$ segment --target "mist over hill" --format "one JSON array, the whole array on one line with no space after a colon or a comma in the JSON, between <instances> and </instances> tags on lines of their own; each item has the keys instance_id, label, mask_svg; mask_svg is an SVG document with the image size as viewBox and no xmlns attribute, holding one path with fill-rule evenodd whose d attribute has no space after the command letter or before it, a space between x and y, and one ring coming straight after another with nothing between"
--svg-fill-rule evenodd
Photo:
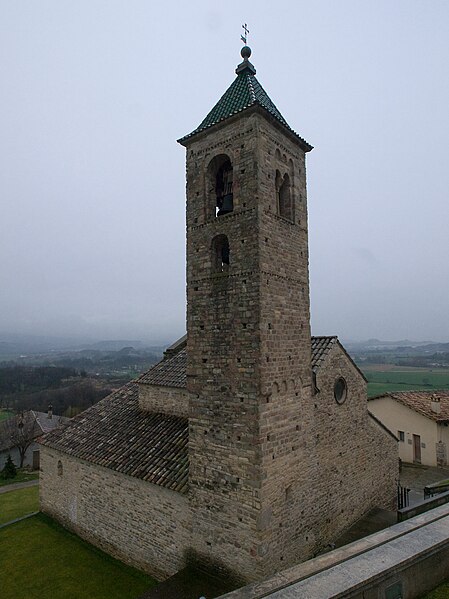
<instances>
[{"instance_id":1,"label":"mist over hill","mask_svg":"<svg viewBox=\"0 0 449 599\"><path fill-rule=\"evenodd\" d=\"M0 361L13 359L21 357L28 357L43 354L88 350L109 351L119 351L124 348L131 347L139 351L148 350L157 353L161 353L162 349L169 345L173 340L169 340L165 343L147 341L139 339L118 339L108 340L65 337L41 336L14 334L0 332Z\"/></svg>"}]
</instances>

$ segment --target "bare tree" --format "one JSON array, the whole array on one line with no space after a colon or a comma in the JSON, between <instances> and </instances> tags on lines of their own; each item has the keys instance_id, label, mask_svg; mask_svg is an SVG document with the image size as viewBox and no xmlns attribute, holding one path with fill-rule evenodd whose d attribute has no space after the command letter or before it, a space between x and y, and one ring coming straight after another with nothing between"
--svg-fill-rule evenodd
<instances>
[{"instance_id":1,"label":"bare tree","mask_svg":"<svg viewBox=\"0 0 449 599\"><path fill-rule=\"evenodd\" d=\"M3 432L4 438L8 440L11 448L17 448L19 453L20 461L19 467L22 468L25 458L26 451L39 433L39 430L34 413L31 410L26 412L22 412L6 420L2 424L4 429Z\"/></svg>"}]
</instances>

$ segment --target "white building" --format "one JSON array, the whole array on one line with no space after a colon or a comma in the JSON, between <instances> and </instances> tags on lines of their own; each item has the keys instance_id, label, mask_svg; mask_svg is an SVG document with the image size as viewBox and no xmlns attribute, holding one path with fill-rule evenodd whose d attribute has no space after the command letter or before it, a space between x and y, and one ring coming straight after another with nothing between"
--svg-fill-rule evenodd
<instances>
[{"instance_id":1,"label":"white building","mask_svg":"<svg viewBox=\"0 0 449 599\"><path fill-rule=\"evenodd\" d=\"M399 438L399 457L404 462L420 464L431 466L447 466L447 454L449 443L449 391L404 391L383 394L369 399L369 411Z\"/></svg>"}]
</instances>

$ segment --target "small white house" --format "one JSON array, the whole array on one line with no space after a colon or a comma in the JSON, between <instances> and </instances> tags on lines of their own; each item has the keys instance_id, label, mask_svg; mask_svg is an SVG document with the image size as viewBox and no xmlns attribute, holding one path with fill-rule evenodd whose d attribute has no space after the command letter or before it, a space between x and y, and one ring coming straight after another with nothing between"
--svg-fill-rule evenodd
<instances>
[{"instance_id":1,"label":"small white house","mask_svg":"<svg viewBox=\"0 0 449 599\"><path fill-rule=\"evenodd\" d=\"M404 462L420 464L431 466L447 466L448 462L449 432L449 391L405 391L386 393L369 399L369 411L399 438L399 457Z\"/></svg>"}]
</instances>

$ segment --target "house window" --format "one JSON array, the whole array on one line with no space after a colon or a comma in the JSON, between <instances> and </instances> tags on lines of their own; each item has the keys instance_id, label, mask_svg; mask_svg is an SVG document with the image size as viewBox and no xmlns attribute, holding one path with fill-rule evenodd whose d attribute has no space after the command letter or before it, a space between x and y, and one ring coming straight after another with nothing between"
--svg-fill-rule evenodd
<instances>
[{"instance_id":1,"label":"house window","mask_svg":"<svg viewBox=\"0 0 449 599\"><path fill-rule=\"evenodd\" d=\"M405 440L405 432L403 431L398 431L398 435L399 439L400 442L404 442Z\"/></svg>"}]
</instances>

